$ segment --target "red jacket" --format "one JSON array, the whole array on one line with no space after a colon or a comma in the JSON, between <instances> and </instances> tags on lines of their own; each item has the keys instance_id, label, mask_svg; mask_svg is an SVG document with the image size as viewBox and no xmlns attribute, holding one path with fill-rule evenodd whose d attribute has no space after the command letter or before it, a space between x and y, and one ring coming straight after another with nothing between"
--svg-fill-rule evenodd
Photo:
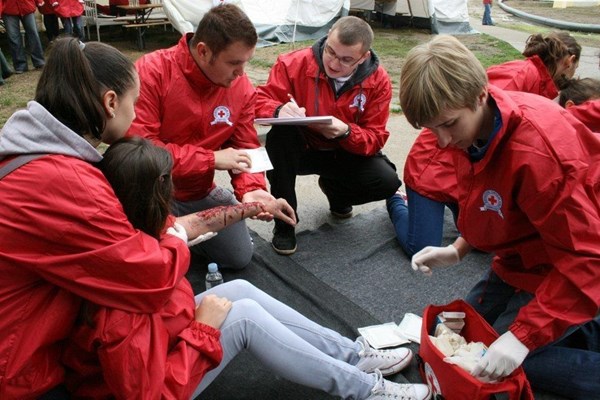
<instances>
[{"instance_id":1,"label":"red jacket","mask_svg":"<svg viewBox=\"0 0 600 400\"><path fill-rule=\"evenodd\" d=\"M192 34L186 34L175 47L149 53L135 62L141 80L141 93L135 108L136 117L128 133L148 138L157 144L166 147L174 157L173 180L176 188L175 199L182 201L203 199L214 186L213 182L215 170L214 151L230 147L241 149L259 148L260 144L253 123L256 92L248 77L244 75L235 80L230 88L218 87L208 80L192 58L188 46ZM240 200L245 193L259 189L266 190L266 182L263 173L248 174L230 174L236 197Z\"/></svg>"},{"instance_id":2,"label":"red jacket","mask_svg":"<svg viewBox=\"0 0 600 400\"><path fill-rule=\"evenodd\" d=\"M53 3L55 2L59 4L54 7L55 12L59 17L64 18L77 17L83 15L84 11L83 3L78 0L44 0L47 2Z\"/></svg>"},{"instance_id":3,"label":"red jacket","mask_svg":"<svg viewBox=\"0 0 600 400\"><path fill-rule=\"evenodd\" d=\"M174 292L170 300L159 313L151 314L139 314L104 308L97 309L92 319L94 327L88 324L81 324L74 330L65 353L64 362L69 367L66 381L73 398L98 399L189 399L206 373L220 363L223 354L220 342L220 331L195 321L195 302L191 286L184 278Z\"/></svg>"},{"instance_id":4,"label":"red jacket","mask_svg":"<svg viewBox=\"0 0 600 400\"><path fill-rule=\"evenodd\" d=\"M587 126L592 131L600 133L600 99L596 99L594 100L590 100L581 104L568 107L567 110L570 113Z\"/></svg>"},{"instance_id":5,"label":"red jacket","mask_svg":"<svg viewBox=\"0 0 600 400\"><path fill-rule=\"evenodd\" d=\"M3 0L3 15L24 16L35 12L36 8L36 0Z\"/></svg>"},{"instance_id":6,"label":"red jacket","mask_svg":"<svg viewBox=\"0 0 600 400\"><path fill-rule=\"evenodd\" d=\"M321 57L324 37L312 47L281 55L272 68L266 85L257 87L258 94L256 109L256 117L273 117L277 107L288 101L288 94L292 95L299 105L306 107L306 116L331 115L350 125L351 133L346 139L331 141L319 135L306 135L310 146L315 149L341 148L351 153L367 156L374 155L382 149L390 135L386 127L389 114L389 108L392 94L390 79L373 52L371 58L361 65L341 93L336 96L331 83L323 71Z\"/></svg>"},{"instance_id":7,"label":"red jacket","mask_svg":"<svg viewBox=\"0 0 600 400\"><path fill-rule=\"evenodd\" d=\"M502 126L481 161L471 162L466 152L453 152L458 179L459 214L458 221L459 230L468 243L481 250L495 254L492 269L510 285L535 294L535 298L521 309L510 329L531 351L558 339L569 327L587 322L597 315L600 304L600 223L597 186L600 179L600 137L578 122L559 105L542 97L526 93L502 91L490 85L489 90L501 113Z\"/></svg>"},{"instance_id":8,"label":"red jacket","mask_svg":"<svg viewBox=\"0 0 600 400\"><path fill-rule=\"evenodd\" d=\"M498 87L507 90L512 90L536 94L551 99L558 97L558 90L546 67L538 56L535 55L524 60L517 60L508 62L498 65L492 66L487 69L487 73L489 82Z\"/></svg>"},{"instance_id":9,"label":"red jacket","mask_svg":"<svg viewBox=\"0 0 600 400\"><path fill-rule=\"evenodd\" d=\"M454 192L456 181L451 153L439 150L435 136L430 131L424 130L415 141L406 160L403 177L406 185L416 192L433 200L441 202L456 202L456 196ZM546 68L538 56L534 56L525 60L512 61L488 68L487 72L490 83L502 89L532 93L551 99L555 98L558 94L556 87Z\"/></svg>"},{"instance_id":10,"label":"red jacket","mask_svg":"<svg viewBox=\"0 0 600 400\"><path fill-rule=\"evenodd\" d=\"M39 12L43 15L51 15L56 14L55 7L52 7L52 2L51 0L49 1L45 1L42 3L38 2L38 8Z\"/></svg>"}]
</instances>

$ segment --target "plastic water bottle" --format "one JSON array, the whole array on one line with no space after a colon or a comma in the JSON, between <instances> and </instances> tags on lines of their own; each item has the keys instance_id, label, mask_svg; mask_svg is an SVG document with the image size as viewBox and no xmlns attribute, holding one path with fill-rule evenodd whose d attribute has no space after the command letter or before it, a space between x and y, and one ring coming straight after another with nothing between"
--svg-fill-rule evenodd
<instances>
[{"instance_id":1,"label":"plastic water bottle","mask_svg":"<svg viewBox=\"0 0 600 400\"><path fill-rule=\"evenodd\" d=\"M219 271L216 263L208 263L208 272L205 279L205 285L207 290L218 285L223 283L223 279L222 275Z\"/></svg>"}]
</instances>

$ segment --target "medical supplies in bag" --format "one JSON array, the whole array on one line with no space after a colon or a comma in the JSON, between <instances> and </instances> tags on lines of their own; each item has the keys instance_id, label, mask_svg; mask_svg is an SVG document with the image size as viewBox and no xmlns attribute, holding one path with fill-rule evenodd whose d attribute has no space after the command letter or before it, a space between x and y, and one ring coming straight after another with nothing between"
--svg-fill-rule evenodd
<instances>
[{"instance_id":1,"label":"medical supplies in bag","mask_svg":"<svg viewBox=\"0 0 600 400\"><path fill-rule=\"evenodd\" d=\"M456 300L446 305L429 305L424 310L421 334L421 341L418 358L420 371L423 381L429 385L432 391L434 400L488 400L492 394L506 393L511 400L533 400L534 397L529 383L521 366L517 368L512 374L500 381L492 383L484 382L473 376L459 366L445 361L446 355L434 345L430 336L435 334L435 327L441 323L439 317L442 312L459 312L464 313L464 325L460 331L460 335L468 342L480 342L487 347L498 338L498 334L492 328L472 307L462 300Z\"/></svg>"}]
</instances>

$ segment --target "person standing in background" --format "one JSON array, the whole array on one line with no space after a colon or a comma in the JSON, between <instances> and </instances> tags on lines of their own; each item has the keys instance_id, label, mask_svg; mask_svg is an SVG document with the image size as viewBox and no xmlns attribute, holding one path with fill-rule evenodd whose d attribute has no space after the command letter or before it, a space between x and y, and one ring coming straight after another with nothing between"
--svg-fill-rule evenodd
<instances>
[{"instance_id":1,"label":"person standing in background","mask_svg":"<svg viewBox=\"0 0 600 400\"><path fill-rule=\"evenodd\" d=\"M495 25L491 17L492 3L493 0L483 0L484 10L482 25Z\"/></svg>"},{"instance_id":2,"label":"person standing in background","mask_svg":"<svg viewBox=\"0 0 600 400\"><path fill-rule=\"evenodd\" d=\"M28 66L27 59L20 28L20 23L22 23L24 28L29 50L34 68L41 69L45 63L44 55L40 39L38 33L34 14L36 9L36 5L35 0L4 0L2 17L8 34L10 50L13 62L15 73L19 74L28 71Z\"/></svg>"},{"instance_id":3,"label":"person standing in background","mask_svg":"<svg viewBox=\"0 0 600 400\"><path fill-rule=\"evenodd\" d=\"M1 49L0 50L0 85L4 85L4 79L5 79L9 77L13 74L13 71L7 61ZM2 0L0 0L0 18L2 15L3 5ZM4 33L5 32L3 28L4 27L0 27L0 33Z\"/></svg>"},{"instance_id":4,"label":"person standing in background","mask_svg":"<svg viewBox=\"0 0 600 400\"><path fill-rule=\"evenodd\" d=\"M47 0L52 1L55 12L61 19L64 28L65 34L72 35L82 41L84 40L85 36L84 32L83 19L84 8L83 1L77 0Z\"/></svg>"},{"instance_id":5,"label":"person standing in background","mask_svg":"<svg viewBox=\"0 0 600 400\"><path fill-rule=\"evenodd\" d=\"M49 42L51 42L58 37L60 32L58 18L56 14L55 9L52 5L52 0L42 1L37 4L38 11L42 14L44 27L45 27L46 36Z\"/></svg>"}]
</instances>

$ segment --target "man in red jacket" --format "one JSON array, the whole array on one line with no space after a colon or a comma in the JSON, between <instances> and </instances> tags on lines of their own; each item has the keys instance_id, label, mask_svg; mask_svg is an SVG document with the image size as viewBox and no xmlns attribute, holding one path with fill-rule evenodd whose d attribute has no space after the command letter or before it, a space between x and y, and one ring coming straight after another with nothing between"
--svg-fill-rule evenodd
<instances>
[{"instance_id":1,"label":"man in red jacket","mask_svg":"<svg viewBox=\"0 0 600 400\"><path fill-rule=\"evenodd\" d=\"M254 53L257 37L255 29L248 17L235 5L227 4L212 8L206 13L199 24L196 33L184 35L176 46L148 54L138 60L136 64L141 83L140 96L135 108L136 116L128 134L146 137L169 151L174 159L173 178L175 188L174 214L183 215L220 206L246 202L276 203L276 210L259 214L257 218L268 221L275 217L285 219L287 223L295 224L294 210L283 200L276 200L266 189L264 172L251 173L251 160L246 150L260 147L254 124L255 89L243 69ZM253 252L253 245L245 223L240 221L224 229L213 239L194 246L194 250L208 261L217 262L223 268L242 269L249 263ZM234 192L215 186L214 177L216 170L229 171Z\"/></svg>"},{"instance_id":2,"label":"man in red jacket","mask_svg":"<svg viewBox=\"0 0 600 400\"><path fill-rule=\"evenodd\" d=\"M267 173L273 195L287 200L296 211L297 205L295 182L297 175L319 174L319 186L328 198L332 215L342 219L352 216L352 206L384 199L392 195L401 184L394 166L381 151L389 136L386 126L391 98L391 85L389 77L371 48L373 33L367 22L355 17L343 17L334 24L326 37L319 40L311 47L280 56L271 71L267 84L259 87L256 111L257 117L280 117L333 116L332 124L314 124L307 126L274 125L267 136L266 149L275 168ZM278 254L289 255L296 251L295 227L276 220L272 245Z\"/></svg>"},{"instance_id":3,"label":"man in red jacket","mask_svg":"<svg viewBox=\"0 0 600 400\"><path fill-rule=\"evenodd\" d=\"M36 4L34 0L3 0L3 12L2 17L4 21L9 40L9 44L15 73L19 74L28 70L26 54L21 35L20 26L21 22L25 30L29 48L31 52L31 57L33 65L37 70L44 66L45 62L43 51L40 39L38 33L34 13L36 9Z\"/></svg>"}]
</instances>

